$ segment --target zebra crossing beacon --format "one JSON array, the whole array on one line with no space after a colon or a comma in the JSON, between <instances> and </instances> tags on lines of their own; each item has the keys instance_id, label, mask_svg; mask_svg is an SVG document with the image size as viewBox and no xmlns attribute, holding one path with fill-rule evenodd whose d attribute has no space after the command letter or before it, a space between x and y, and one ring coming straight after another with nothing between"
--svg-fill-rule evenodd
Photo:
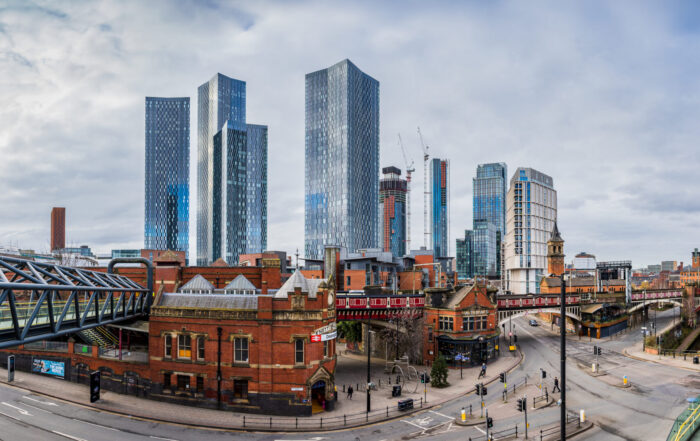
<instances>
[{"instance_id":1,"label":"zebra crossing beacon","mask_svg":"<svg viewBox=\"0 0 700 441\"><path fill-rule=\"evenodd\" d=\"M53 264L41 263L13 257L0 256L0 349L14 347L21 344L48 339L58 336L82 331L98 326L130 320L148 315L152 292L126 277Z\"/></svg>"}]
</instances>

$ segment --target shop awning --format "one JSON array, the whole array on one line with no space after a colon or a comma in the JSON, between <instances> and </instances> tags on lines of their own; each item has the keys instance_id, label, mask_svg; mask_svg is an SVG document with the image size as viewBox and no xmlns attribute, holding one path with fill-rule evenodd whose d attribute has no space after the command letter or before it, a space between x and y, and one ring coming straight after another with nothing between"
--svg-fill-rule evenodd
<instances>
[{"instance_id":1,"label":"shop awning","mask_svg":"<svg viewBox=\"0 0 700 441\"><path fill-rule=\"evenodd\" d=\"M590 304L592 305L588 305L581 307L581 313L590 314L592 314L599 310L603 308L604 304Z\"/></svg>"}]
</instances>

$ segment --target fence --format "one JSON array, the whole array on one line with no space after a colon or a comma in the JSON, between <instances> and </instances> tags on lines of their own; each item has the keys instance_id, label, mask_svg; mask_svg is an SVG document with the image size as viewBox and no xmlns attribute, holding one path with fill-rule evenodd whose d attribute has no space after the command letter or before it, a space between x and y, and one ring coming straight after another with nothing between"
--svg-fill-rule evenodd
<instances>
[{"instance_id":1,"label":"fence","mask_svg":"<svg viewBox=\"0 0 700 441\"><path fill-rule=\"evenodd\" d=\"M313 418L297 417L272 417L249 415L243 415L243 428L249 429L268 430L284 430L286 431L343 428L363 425L368 423L382 421L394 417L408 414L412 412L400 411L397 406L387 407L373 411L350 414L345 414L341 416ZM415 408L423 408L424 404L422 398L414 401Z\"/></svg>"},{"instance_id":2,"label":"fence","mask_svg":"<svg viewBox=\"0 0 700 441\"><path fill-rule=\"evenodd\" d=\"M533 397L533 408L536 408L537 404L543 402L544 400L545 404L549 401L548 395L548 392L546 388L545 389L545 396Z\"/></svg>"},{"instance_id":3,"label":"fence","mask_svg":"<svg viewBox=\"0 0 700 441\"><path fill-rule=\"evenodd\" d=\"M74 353L77 354L82 354L91 355L92 353L92 345L87 345L78 343L74 343Z\"/></svg>"},{"instance_id":4,"label":"fence","mask_svg":"<svg viewBox=\"0 0 700 441\"><path fill-rule=\"evenodd\" d=\"M677 417L671 430L667 438L667 441L686 441L694 434L696 429L699 425L700 411L700 395L698 397L692 400L688 408L687 408Z\"/></svg>"},{"instance_id":5,"label":"fence","mask_svg":"<svg viewBox=\"0 0 700 441\"><path fill-rule=\"evenodd\" d=\"M468 437L469 441L478 441L485 440L483 441L497 440L502 438L514 436L517 438L518 436L518 427L517 425L512 428L499 431L495 431L490 433L488 437L484 435L477 437Z\"/></svg>"},{"instance_id":6,"label":"fence","mask_svg":"<svg viewBox=\"0 0 700 441\"><path fill-rule=\"evenodd\" d=\"M24 349L31 350L47 351L60 352L68 352L68 342L63 342L51 341L41 340L43 341L38 341L24 344Z\"/></svg>"},{"instance_id":7,"label":"fence","mask_svg":"<svg viewBox=\"0 0 700 441\"><path fill-rule=\"evenodd\" d=\"M543 441L544 437L560 433L560 425L558 425L553 427L544 429L540 429L539 436L539 441ZM576 422L579 429L581 425L581 421L579 415L573 413L567 412L566 419L566 425Z\"/></svg>"},{"instance_id":8,"label":"fence","mask_svg":"<svg viewBox=\"0 0 700 441\"><path fill-rule=\"evenodd\" d=\"M659 350L661 356L670 356L674 358L679 357L677 358L683 357L683 360L687 360L687 357L695 357L700 356L700 351L694 350L687 350L683 351L664 349Z\"/></svg>"}]
</instances>

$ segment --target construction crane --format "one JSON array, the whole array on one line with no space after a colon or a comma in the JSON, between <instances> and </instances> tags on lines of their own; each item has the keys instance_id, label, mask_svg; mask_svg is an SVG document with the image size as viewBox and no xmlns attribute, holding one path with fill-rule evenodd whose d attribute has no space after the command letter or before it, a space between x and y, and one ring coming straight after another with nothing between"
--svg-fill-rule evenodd
<instances>
[{"instance_id":1,"label":"construction crane","mask_svg":"<svg viewBox=\"0 0 700 441\"><path fill-rule=\"evenodd\" d=\"M429 146L425 145L420 128L420 127L417 128L418 134L423 152L424 168L424 241L425 249L431 249L429 228L428 225L428 207L429 203L428 178Z\"/></svg>"},{"instance_id":2,"label":"construction crane","mask_svg":"<svg viewBox=\"0 0 700 441\"><path fill-rule=\"evenodd\" d=\"M405 253L410 253L411 248L410 243L411 245L411 180L412 174L415 170L414 165L414 160L409 163L401 137L400 132L398 135L398 140L403 156L406 167L407 192L406 201L407 212L406 225L407 230L406 233L406 248Z\"/></svg>"}]
</instances>

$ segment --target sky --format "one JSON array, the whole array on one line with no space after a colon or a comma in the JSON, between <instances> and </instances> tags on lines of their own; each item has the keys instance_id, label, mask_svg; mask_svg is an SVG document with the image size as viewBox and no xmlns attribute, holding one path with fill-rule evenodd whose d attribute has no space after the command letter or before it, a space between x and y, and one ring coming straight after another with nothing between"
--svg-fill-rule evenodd
<instances>
[{"instance_id":1,"label":"sky","mask_svg":"<svg viewBox=\"0 0 700 441\"><path fill-rule=\"evenodd\" d=\"M472 224L472 180L478 163L507 162L510 176L519 167L532 167L553 177L558 196L558 223L569 259L584 250L603 260L632 260L635 268L668 259L689 262L691 250L700 246L700 200L694 188L700 168L700 56L700 7L696 2L594 1L434 1L283 1L133 1L113 2L0 0L0 245L47 251L49 247L51 206L67 207L67 245L90 245L96 252L143 247L144 201L144 129L146 96L191 96L190 256L195 256L196 206L196 89L218 72L247 82L247 122L269 125L268 208L268 248L291 252L304 249L304 75L347 58L380 82L380 166L394 165L406 169L397 140L400 132L409 156L416 164L412 197L412 242L422 244L422 165L417 126L434 156L451 160L450 248Z\"/></svg>"}]
</instances>

